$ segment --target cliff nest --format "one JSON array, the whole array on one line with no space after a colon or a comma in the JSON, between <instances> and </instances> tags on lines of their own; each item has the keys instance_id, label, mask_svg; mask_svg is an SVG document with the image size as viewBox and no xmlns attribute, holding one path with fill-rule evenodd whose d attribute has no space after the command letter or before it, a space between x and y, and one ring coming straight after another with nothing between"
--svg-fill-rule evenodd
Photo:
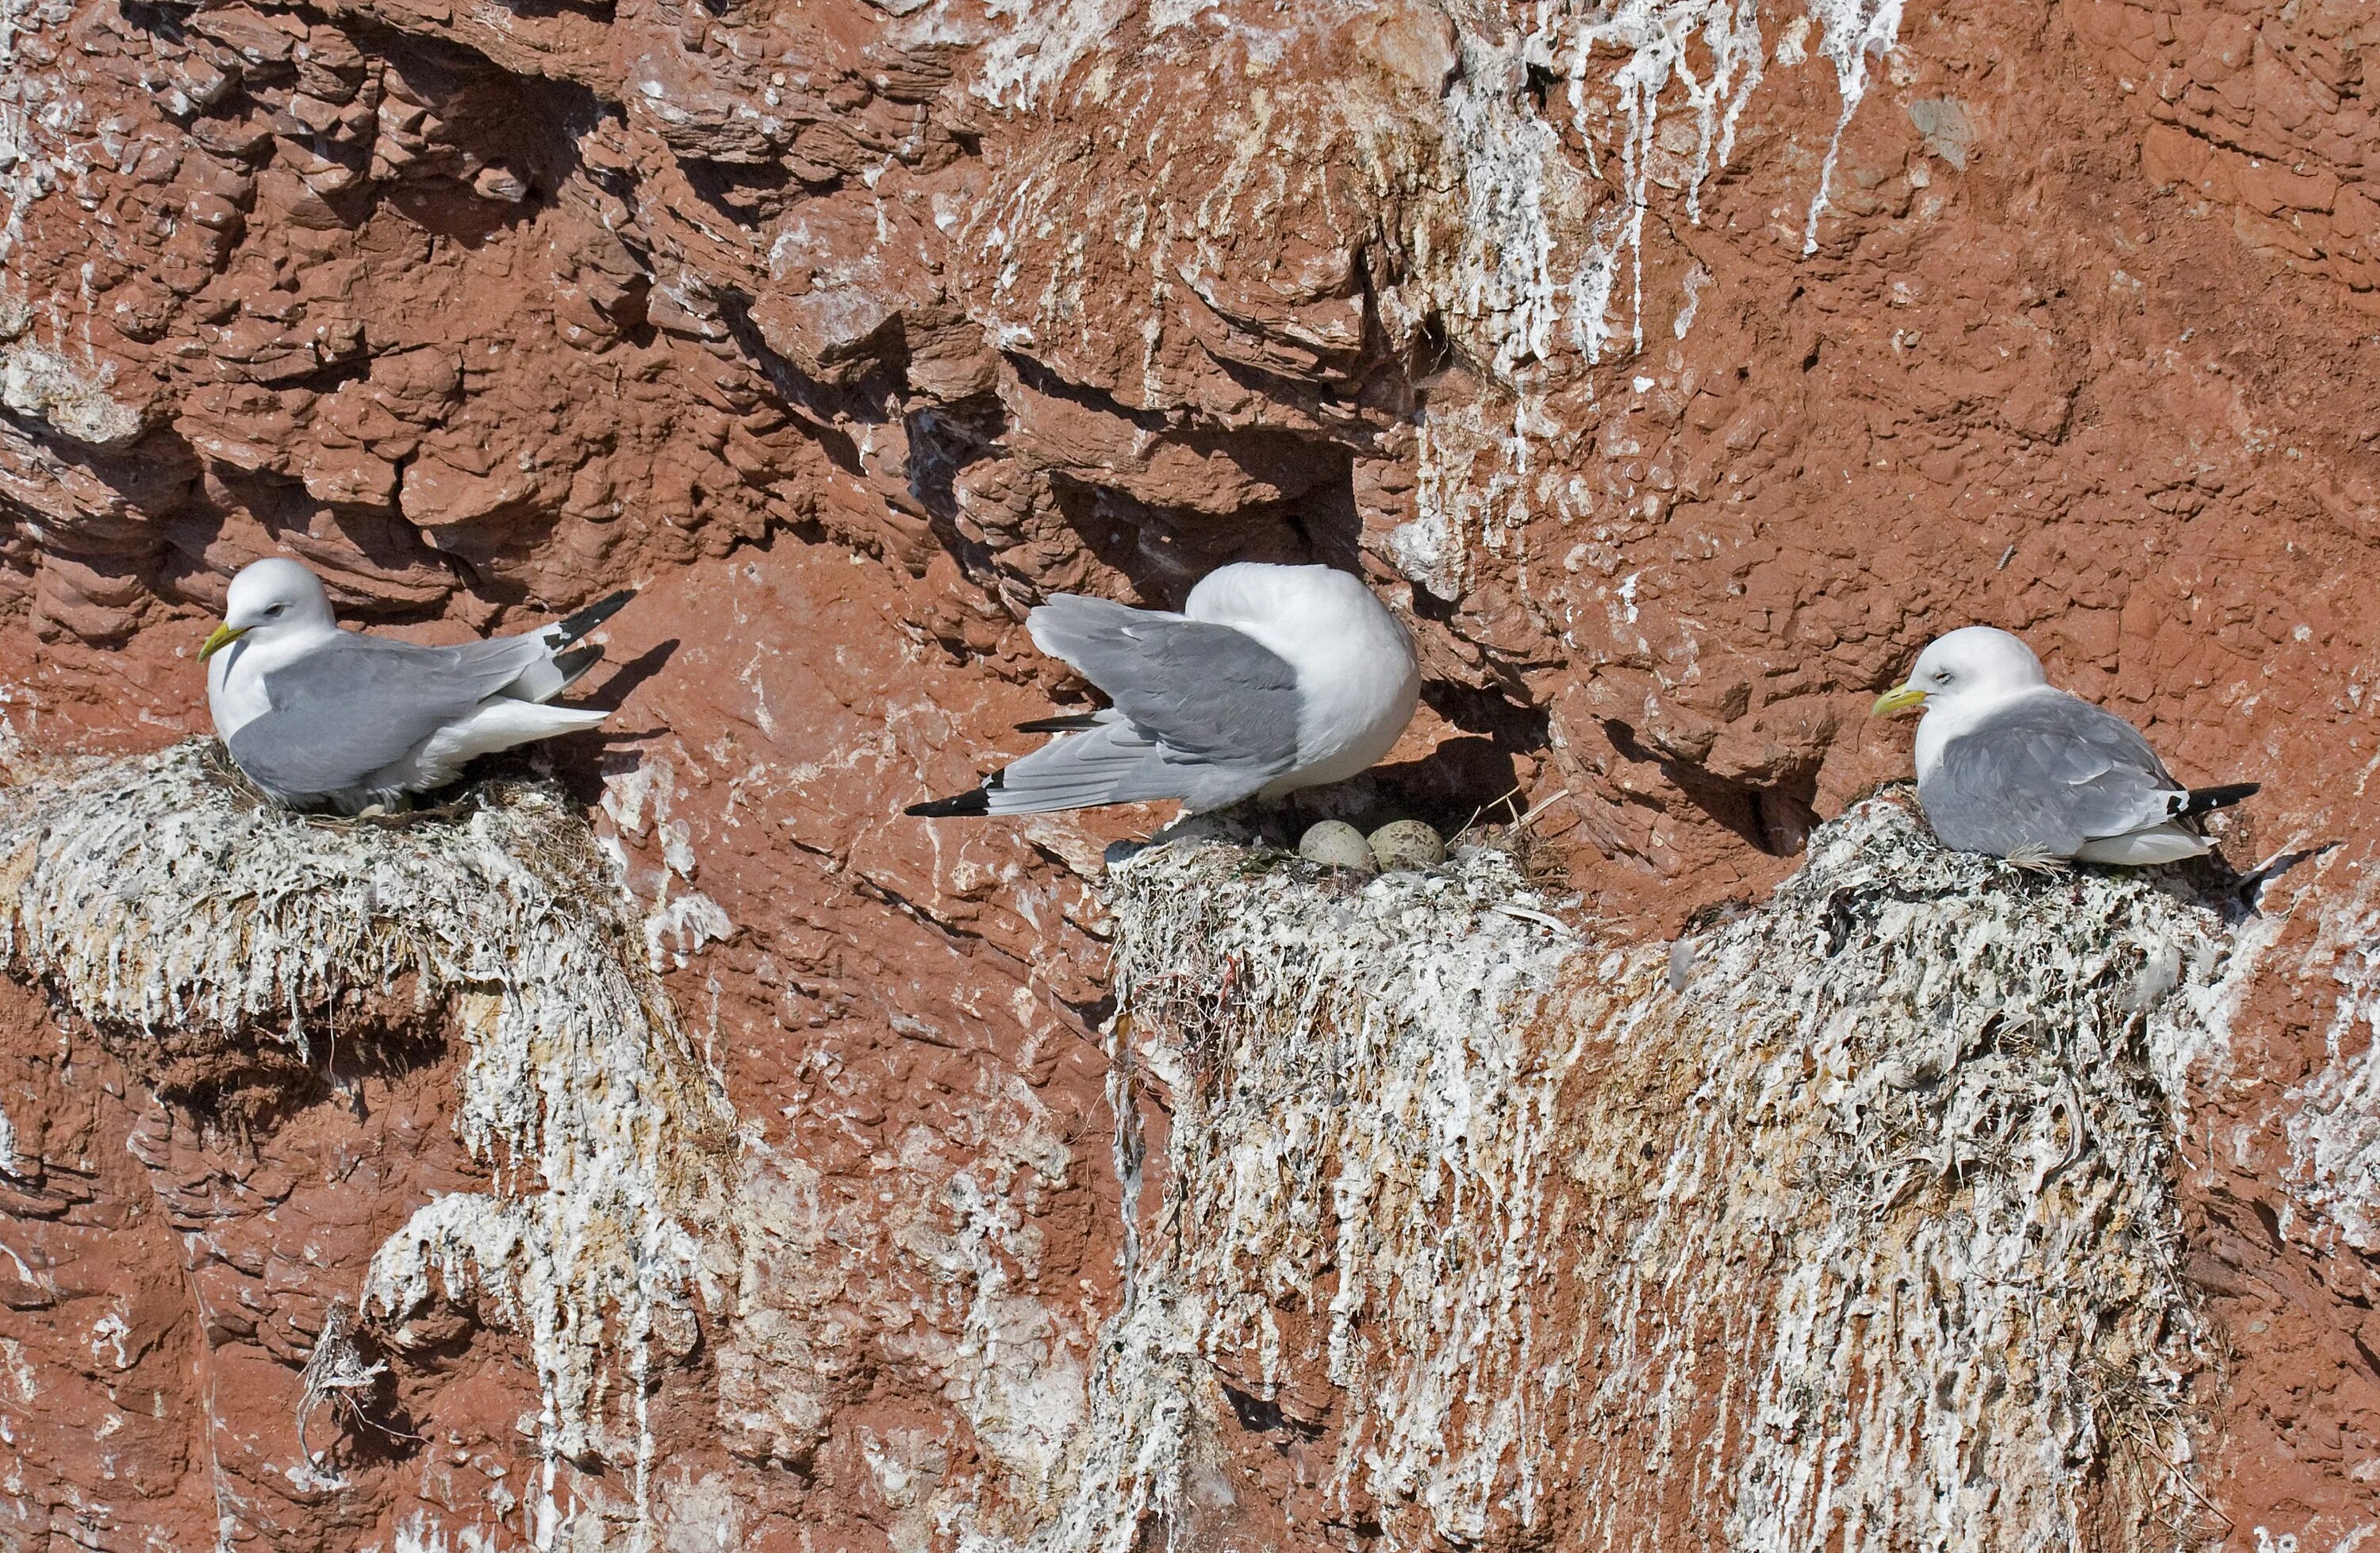
<instances>
[{"instance_id":1,"label":"cliff nest","mask_svg":"<svg viewBox=\"0 0 2380 1553\"><path fill-rule=\"evenodd\" d=\"M2196 1298L2179 1272L2172 1077L2205 1031L2228 939L2219 913L2167 878L2091 871L2046 881L1937 846L1904 809L1876 799L1818 831L1805 865L1767 903L1677 942L1597 951L1556 926L1502 853L1473 850L1437 873L1390 874L1351 894L1294 865L1262 868L1212 845L1153 850L1114 871L1118 1073L1170 1111L1164 1196L1104 1351L1071 1510L1050 1533L1121 1549L1150 1516L1190 1530L1232 1515L1225 1464L1250 1431L1307 1463L1281 1492L1307 1523L1377 1528L1396 1547L1472 1542L1523 1527L1609 1547L1696 1542L1743 1549L2170 1545L2194 1517L2193 1422L2217 1363ZM1141 1176L1136 1123L1119 1134L1128 1204Z\"/></svg>"},{"instance_id":2,"label":"cliff nest","mask_svg":"<svg viewBox=\"0 0 2380 1553\"><path fill-rule=\"evenodd\" d=\"M1741 1549L2145 1546L2192 1533L2194 1454L2217 1350L2179 1267L2174 1095L2219 1006L2228 935L2219 913L2169 879L2083 871L2047 880L1938 848L1903 809L1879 799L1827 825L1775 899L1666 945L1599 946L1498 846L1362 882L1287 856L1191 838L1116 862L1111 1094L1124 1203L1142 1202L1148 1107L1166 1111L1160 1209L1127 1224L1126 1286L1083 1400L1000 1512L962 1517L967 1547L1128 1548L1152 1525L1194 1538L1232 1530L1241 1472L1275 1472L1263 1492L1293 1523L1402 1548L1552 1535L1615 1547L1679 1538ZM493 1180L423 1205L374 1255L357 1302L395 1359L434 1299L464 1301L525 1336L541 1387L548 1510L560 1461L599 1458L630 1469L641 1524L656 1449L645 1412L656 1365L696 1348L695 1296L729 1273L756 1209L737 1169L735 1117L674 1022L617 887L567 802L544 787L481 789L448 817L406 824L320 823L256 805L213 776L195 742L148 758L42 773L0 795L0 952L120 1048L178 1044L176 1062L275 1050L310 1063L358 994L463 1037L455 1126Z\"/></svg>"},{"instance_id":3,"label":"cliff nest","mask_svg":"<svg viewBox=\"0 0 2380 1553\"><path fill-rule=\"evenodd\" d=\"M176 1082L166 1084L220 1123L261 1094L292 1094L291 1065L334 1080L338 1023L346 1014L407 1024L424 1043L458 1032L464 1044L453 1124L492 1177L492 1190L435 1197L379 1249L359 1298L401 1351L407 1319L443 1291L525 1335L534 1354L545 1401L540 1437L546 1452L649 1463L639 1384L652 1352L690 1349L701 1218L732 1166L735 1119L711 1073L678 1031L615 881L575 808L550 785L485 784L441 816L380 824L320 820L264 806L218 771L207 741L190 740L151 757L40 771L0 792L0 948L15 974Z\"/></svg>"}]
</instances>

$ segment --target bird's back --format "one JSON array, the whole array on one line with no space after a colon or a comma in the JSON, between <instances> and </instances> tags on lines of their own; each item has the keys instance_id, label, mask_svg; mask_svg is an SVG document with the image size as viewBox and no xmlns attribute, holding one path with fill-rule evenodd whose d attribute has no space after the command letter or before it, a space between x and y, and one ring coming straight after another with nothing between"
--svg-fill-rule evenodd
<instances>
[{"instance_id":1,"label":"bird's back","mask_svg":"<svg viewBox=\"0 0 2380 1553\"><path fill-rule=\"evenodd\" d=\"M1295 674L1300 706L1297 764L1293 779L1274 784L1272 791L1345 779L1374 764L1402 733L1418 703L1419 675L1411 640L1400 621L1358 578L1330 567L1240 563L1217 569L1194 589L1184 610L1192 618L1232 625L1292 665Z\"/></svg>"},{"instance_id":2,"label":"bird's back","mask_svg":"<svg viewBox=\"0 0 2380 1553\"><path fill-rule=\"evenodd\" d=\"M1942 745L1939 758L1920 776L1919 796L1939 838L1951 847L2004 855L2036 850L2056 857L2070 857L2091 840L2121 835L2165 822L2170 815L2169 798L2180 789L2140 732L2123 718L2066 692L2045 688L2015 697L1978 718Z\"/></svg>"}]
</instances>

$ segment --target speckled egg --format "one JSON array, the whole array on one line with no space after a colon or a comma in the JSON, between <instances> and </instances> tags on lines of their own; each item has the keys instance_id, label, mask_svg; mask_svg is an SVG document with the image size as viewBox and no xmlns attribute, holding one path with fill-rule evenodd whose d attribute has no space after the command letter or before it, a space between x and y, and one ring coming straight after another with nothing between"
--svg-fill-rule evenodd
<instances>
[{"instance_id":1,"label":"speckled egg","mask_svg":"<svg viewBox=\"0 0 2380 1553\"><path fill-rule=\"evenodd\" d=\"M1308 827L1299 842L1299 856L1320 865L1370 874L1378 870L1373 850L1361 832L1344 821L1326 820Z\"/></svg>"},{"instance_id":2,"label":"speckled egg","mask_svg":"<svg viewBox=\"0 0 2380 1553\"><path fill-rule=\"evenodd\" d=\"M1392 822L1373 832L1367 841L1368 850L1381 872L1429 868L1443 864L1447 855L1445 843L1437 831L1424 822L1409 819Z\"/></svg>"}]
</instances>

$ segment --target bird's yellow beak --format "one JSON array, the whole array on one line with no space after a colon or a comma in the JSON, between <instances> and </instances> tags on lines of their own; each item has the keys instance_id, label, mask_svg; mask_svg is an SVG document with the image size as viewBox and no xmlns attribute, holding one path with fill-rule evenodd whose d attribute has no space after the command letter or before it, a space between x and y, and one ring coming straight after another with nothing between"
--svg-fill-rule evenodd
<instances>
[{"instance_id":1,"label":"bird's yellow beak","mask_svg":"<svg viewBox=\"0 0 2380 1553\"><path fill-rule=\"evenodd\" d=\"M226 624L218 627L204 642L199 654L200 661L203 662L245 634L249 628L234 628Z\"/></svg>"},{"instance_id":2,"label":"bird's yellow beak","mask_svg":"<svg viewBox=\"0 0 2380 1553\"><path fill-rule=\"evenodd\" d=\"M1926 691L1915 686L1905 683L1885 693L1874 703L1871 716L1882 716L1897 715L1910 710L1923 707L1926 700Z\"/></svg>"}]
</instances>

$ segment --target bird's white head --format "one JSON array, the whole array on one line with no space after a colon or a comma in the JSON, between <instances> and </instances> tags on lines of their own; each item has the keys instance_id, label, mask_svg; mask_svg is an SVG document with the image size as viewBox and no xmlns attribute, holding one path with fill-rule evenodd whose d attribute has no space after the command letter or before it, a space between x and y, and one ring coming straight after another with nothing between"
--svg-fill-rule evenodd
<instances>
[{"instance_id":1,"label":"bird's white head","mask_svg":"<svg viewBox=\"0 0 2380 1553\"><path fill-rule=\"evenodd\" d=\"M199 654L202 661L240 639L252 636L260 642L336 629L335 617L322 583L308 569L292 559L272 557L255 562L241 570L230 583L223 624L210 636Z\"/></svg>"},{"instance_id":2,"label":"bird's white head","mask_svg":"<svg viewBox=\"0 0 2380 1553\"><path fill-rule=\"evenodd\" d=\"M1914 709L1956 711L1985 705L2048 683L2037 656L2015 635L1991 627L1973 626L1955 630L1934 641L1920 654L1905 682L1882 695L1875 703L1873 715L1885 715Z\"/></svg>"}]
</instances>

